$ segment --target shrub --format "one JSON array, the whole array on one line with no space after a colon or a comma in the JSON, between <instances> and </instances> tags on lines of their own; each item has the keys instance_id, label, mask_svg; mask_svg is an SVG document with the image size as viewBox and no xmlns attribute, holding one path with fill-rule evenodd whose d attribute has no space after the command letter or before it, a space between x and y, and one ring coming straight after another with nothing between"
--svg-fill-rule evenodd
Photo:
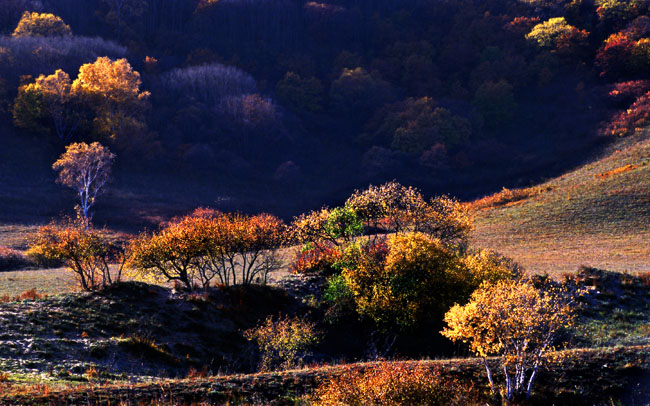
<instances>
[{"instance_id":1,"label":"shrub","mask_svg":"<svg viewBox=\"0 0 650 406\"><path fill-rule=\"evenodd\" d=\"M471 384L467 384L455 379L443 377L439 372L420 367L413 367L394 362L381 362L365 371L350 369L346 370L342 375L323 384L317 389L311 406L337 406L341 405L354 406L411 406L415 405L430 406L467 406L481 404L478 392Z\"/></svg>"},{"instance_id":2,"label":"shrub","mask_svg":"<svg viewBox=\"0 0 650 406\"><path fill-rule=\"evenodd\" d=\"M638 98L627 110L615 114L605 126L601 129L601 133L608 136L615 136L622 137L630 135L637 131L642 130L650 121L650 92L649 92Z\"/></svg>"},{"instance_id":3,"label":"shrub","mask_svg":"<svg viewBox=\"0 0 650 406\"><path fill-rule=\"evenodd\" d=\"M359 314L372 320L384 331L406 330L425 320L437 319L455 302L461 301L466 297L469 283L463 271L458 257L444 246L440 240L431 238L422 233L393 234L387 239L388 253L384 260L363 255L354 267L345 267L342 272L346 284L352 293Z\"/></svg>"},{"instance_id":4,"label":"shrub","mask_svg":"<svg viewBox=\"0 0 650 406\"><path fill-rule=\"evenodd\" d=\"M296 256L291 265L291 272L298 274L319 274L330 275L336 272L334 265L341 258L341 252L330 243L326 242L307 243Z\"/></svg>"},{"instance_id":5,"label":"shrub","mask_svg":"<svg viewBox=\"0 0 650 406\"><path fill-rule=\"evenodd\" d=\"M499 192L493 194L479 199L465 205L472 210L478 210L502 206L511 203L516 202L545 193L552 188L549 186L535 186L535 187L512 189L504 188Z\"/></svg>"},{"instance_id":6,"label":"shrub","mask_svg":"<svg viewBox=\"0 0 650 406\"><path fill-rule=\"evenodd\" d=\"M17 296L11 297L7 295L0 297L0 303L15 302L26 300L39 300L47 296L40 293L34 288L33 288L24 292Z\"/></svg>"},{"instance_id":7,"label":"shrub","mask_svg":"<svg viewBox=\"0 0 650 406\"><path fill-rule=\"evenodd\" d=\"M13 270L28 267L34 263L20 251L13 249L8 247L0 246L0 272Z\"/></svg>"},{"instance_id":8,"label":"shrub","mask_svg":"<svg viewBox=\"0 0 650 406\"><path fill-rule=\"evenodd\" d=\"M41 227L31 242L28 254L44 258L48 260L61 261L74 273L81 288L88 291L96 290L106 287L114 282L119 282L121 278L122 266L121 264L116 273L112 274L109 265L112 261L121 261L123 256L122 245L111 241L101 232L93 228L86 219L79 218L59 224L54 223Z\"/></svg>"},{"instance_id":9,"label":"shrub","mask_svg":"<svg viewBox=\"0 0 650 406\"><path fill-rule=\"evenodd\" d=\"M631 81L619 82L614 84L608 94L609 97L613 100L614 104L620 107L627 107L650 90L650 81L646 80L635 80Z\"/></svg>"},{"instance_id":10,"label":"shrub","mask_svg":"<svg viewBox=\"0 0 650 406\"><path fill-rule=\"evenodd\" d=\"M244 334L247 339L255 341L261 354L260 368L265 372L279 368L287 369L299 366L310 353L310 349L319 342L320 338L314 324L299 318L279 317L276 321L270 315L262 324L255 328L247 330Z\"/></svg>"}]
</instances>

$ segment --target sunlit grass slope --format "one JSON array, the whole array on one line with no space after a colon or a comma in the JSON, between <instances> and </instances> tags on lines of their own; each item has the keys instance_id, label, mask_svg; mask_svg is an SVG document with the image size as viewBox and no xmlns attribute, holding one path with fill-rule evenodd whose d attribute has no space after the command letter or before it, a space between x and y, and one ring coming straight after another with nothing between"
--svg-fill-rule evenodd
<instances>
[{"instance_id":1,"label":"sunlit grass slope","mask_svg":"<svg viewBox=\"0 0 650 406\"><path fill-rule=\"evenodd\" d=\"M473 234L473 241L476 245L497 250L516 259L530 271L554 274L575 270L582 264L616 271L650 271L650 137L647 132L633 138L622 140L600 158L559 177L532 188L503 192L471 203L476 209L476 228Z\"/></svg>"}]
</instances>

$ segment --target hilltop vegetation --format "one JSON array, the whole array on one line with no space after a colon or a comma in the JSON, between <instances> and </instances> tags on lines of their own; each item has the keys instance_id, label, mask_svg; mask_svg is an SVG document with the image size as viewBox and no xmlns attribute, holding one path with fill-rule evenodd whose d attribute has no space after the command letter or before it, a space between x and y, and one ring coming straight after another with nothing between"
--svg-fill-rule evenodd
<instances>
[{"instance_id":1,"label":"hilltop vegetation","mask_svg":"<svg viewBox=\"0 0 650 406\"><path fill-rule=\"evenodd\" d=\"M650 136L650 0L606 0L3 0L0 20L0 404L280 404L328 406L645 404L650 398Z\"/></svg>"},{"instance_id":2,"label":"hilltop vegetation","mask_svg":"<svg viewBox=\"0 0 650 406\"><path fill-rule=\"evenodd\" d=\"M155 0L28 1L8 0L0 18L0 64L3 147L8 149L2 173L13 198L4 202L12 210L41 222L67 207L60 190L45 188L49 165L70 141L101 142L117 154L115 189L96 219L122 227L152 226L158 214L144 215L141 211L158 204L162 215L176 214L219 200L224 207L257 211L265 209L287 218L322 203L338 203L355 188L396 179L422 188L427 194L448 193L469 199L502 187L524 186L584 162L615 137L631 135L647 122L647 3L643 1L456 1L452 2L334 1L209 1L163 2ZM48 200L47 209L33 202ZM180 192L193 200L175 199ZM102 76L105 85L92 82ZM146 204L133 207L134 199Z\"/></svg>"}]
</instances>

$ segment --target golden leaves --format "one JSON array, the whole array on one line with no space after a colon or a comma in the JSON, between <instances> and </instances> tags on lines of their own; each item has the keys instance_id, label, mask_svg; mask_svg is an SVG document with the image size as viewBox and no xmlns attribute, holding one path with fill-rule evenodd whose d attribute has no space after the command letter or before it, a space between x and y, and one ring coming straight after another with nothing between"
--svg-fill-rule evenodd
<instances>
[{"instance_id":1,"label":"golden leaves","mask_svg":"<svg viewBox=\"0 0 650 406\"><path fill-rule=\"evenodd\" d=\"M70 27L59 17L49 13L41 13L25 11L12 35L15 37L32 36L63 36L72 34Z\"/></svg>"}]
</instances>

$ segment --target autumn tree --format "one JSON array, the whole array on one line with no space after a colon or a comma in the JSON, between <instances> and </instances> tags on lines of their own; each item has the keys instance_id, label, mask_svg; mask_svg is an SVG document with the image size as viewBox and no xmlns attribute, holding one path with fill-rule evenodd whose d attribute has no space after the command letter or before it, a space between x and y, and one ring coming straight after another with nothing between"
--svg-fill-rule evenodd
<instances>
[{"instance_id":1,"label":"autumn tree","mask_svg":"<svg viewBox=\"0 0 650 406\"><path fill-rule=\"evenodd\" d=\"M547 48L555 48L560 38L571 34L576 28L568 24L564 17L556 17L534 26L530 33L526 34L526 39L534 43L540 47Z\"/></svg>"},{"instance_id":2,"label":"autumn tree","mask_svg":"<svg viewBox=\"0 0 650 406\"><path fill-rule=\"evenodd\" d=\"M378 107L392 98L392 91L389 83L369 73L363 68L359 67L352 69L344 68L339 77L331 83L330 98L334 109L339 112L346 115L361 118L365 117Z\"/></svg>"},{"instance_id":3,"label":"autumn tree","mask_svg":"<svg viewBox=\"0 0 650 406\"><path fill-rule=\"evenodd\" d=\"M189 216L179 221L173 221L154 234L143 233L132 241L129 246L129 268L135 270L137 275L154 281L162 280L167 281L178 281L191 291L196 279L206 287L215 275L205 272L199 275L199 261L205 254L205 239L207 238L206 221L201 217Z\"/></svg>"},{"instance_id":4,"label":"autumn tree","mask_svg":"<svg viewBox=\"0 0 650 406\"><path fill-rule=\"evenodd\" d=\"M503 79L498 81L489 81L482 84L475 93L473 101L474 105L479 109L487 127L493 129L510 123L515 115L515 110L517 106L514 96L513 87L508 81Z\"/></svg>"},{"instance_id":5,"label":"autumn tree","mask_svg":"<svg viewBox=\"0 0 650 406\"><path fill-rule=\"evenodd\" d=\"M81 217L60 224L52 223L40 228L31 242L27 255L50 261L63 262L68 269L74 273L78 283L83 290L92 291L104 288L115 282L120 282L124 260L122 244L114 241L107 237L105 232L93 228L87 219ZM116 261L119 265L116 271L112 272L109 265Z\"/></svg>"},{"instance_id":6,"label":"autumn tree","mask_svg":"<svg viewBox=\"0 0 650 406\"><path fill-rule=\"evenodd\" d=\"M14 125L30 132L40 134L50 134L50 128L48 125L46 112L43 106L42 90L33 82L28 84L23 84L18 87L18 94L12 106L12 113Z\"/></svg>"},{"instance_id":7,"label":"autumn tree","mask_svg":"<svg viewBox=\"0 0 650 406\"><path fill-rule=\"evenodd\" d=\"M49 13L42 13L25 11L20 20L12 35L15 37L34 36L65 36L72 35L72 32L69 26L59 17Z\"/></svg>"},{"instance_id":8,"label":"autumn tree","mask_svg":"<svg viewBox=\"0 0 650 406\"><path fill-rule=\"evenodd\" d=\"M495 283L485 283L471 295L470 301L465 305L454 305L445 316L446 327L441 333L452 340L467 343L471 351L482 358L488 377L492 391L496 390L491 366L486 357L499 354L505 377L505 398L510 401L522 395L530 396L531 390L540 370L562 331L572 325L574 317L574 306L571 295L559 287L536 288L530 281L500 281Z\"/></svg>"},{"instance_id":9,"label":"autumn tree","mask_svg":"<svg viewBox=\"0 0 650 406\"><path fill-rule=\"evenodd\" d=\"M447 308L460 299L467 290L468 280L457 256L440 241L420 233L393 234L387 238L388 251L385 258L364 255L356 260L354 266L344 268L341 274L352 294L359 316L371 318L382 330L395 331L406 330L425 320L430 320L441 316Z\"/></svg>"},{"instance_id":10,"label":"autumn tree","mask_svg":"<svg viewBox=\"0 0 650 406\"><path fill-rule=\"evenodd\" d=\"M83 143L74 143L67 146L66 150L52 166L55 171L60 172L56 182L73 189L78 194L79 200L78 209L85 219L89 219L89 210L94 204L98 195L103 192L104 187L110 178L112 166L115 156L109 149L96 142L89 144Z\"/></svg>"},{"instance_id":11,"label":"autumn tree","mask_svg":"<svg viewBox=\"0 0 650 406\"><path fill-rule=\"evenodd\" d=\"M145 124L141 116L148 105L149 92L140 90L141 82L139 73L134 71L126 59L112 60L106 57L100 57L93 63L85 64L80 67L78 77L72 84L72 91L88 104L95 114L94 127L96 133L123 147L128 146L132 139L145 130Z\"/></svg>"},{"instance_id":12,"label":"autumn tree","mask_svg":"<svg viewBox=\"0 0 650 406\"><path fill-rule=\"evenodd\" d=\"M225 286L240 284L266 283L268 274L277 268L279 264L274 251L284 243L284 226L281 220L267 214L248 216L237 214L227 214L201 209L183 218L171 222L152 235L143 234L130 245L130 257L129 264L140 276L179 282L189 289L193 288L196 280L205 288L214 280L218 283Z\"/></svg>"},{"instance_id":13,"label":"autumn tree","mask_svg":"<svg viewBox=\"0 0 650 406\"><path fill-rule=\"evenodd\" d=\"M447 244L462 245L466 244L469 234L472 229L472 219L468 211L457 201L445 196L436 197L427 202L416 188L404 186L394 181L378 186L371 185L368 189L361 191L355 191L346 202L346 206L355 211L369 230L375 230L382 229L399 233L410 231L419 231L440 239Z\"/></svg>"},{"instance_id":14,"label":"autumn tree","mask_svg":"<svg viewBox=\"0 0 650 406\"><path fill-rule=\"evenodd\" d=\"M38 132L48 132L52 126L59 141L66 142L70 140L81 122L80 112L74 107L77 101L75 91L74 93L69 75L59 68L54 74L47 76L41 75L32 83L20 86L14 105L13 114L15 124L19 127Z\"/></svg>"},{"instance_id":15,"label":"autumn tree","mask_svg":"<svg viewBox=\"0 0 650 406\"><path fill-rule=\"evenodd\" d=\"M261 283L266 283L269 273L277 269L280 264L275 251L282 246L286 239L286 231L284 223L277 217L265 213L251 216L239 214L222 214L214 218L213 228L208 241L207 262L203 264L217 274L220 284L227 285Z\"/></svg>"}]
</instances>

